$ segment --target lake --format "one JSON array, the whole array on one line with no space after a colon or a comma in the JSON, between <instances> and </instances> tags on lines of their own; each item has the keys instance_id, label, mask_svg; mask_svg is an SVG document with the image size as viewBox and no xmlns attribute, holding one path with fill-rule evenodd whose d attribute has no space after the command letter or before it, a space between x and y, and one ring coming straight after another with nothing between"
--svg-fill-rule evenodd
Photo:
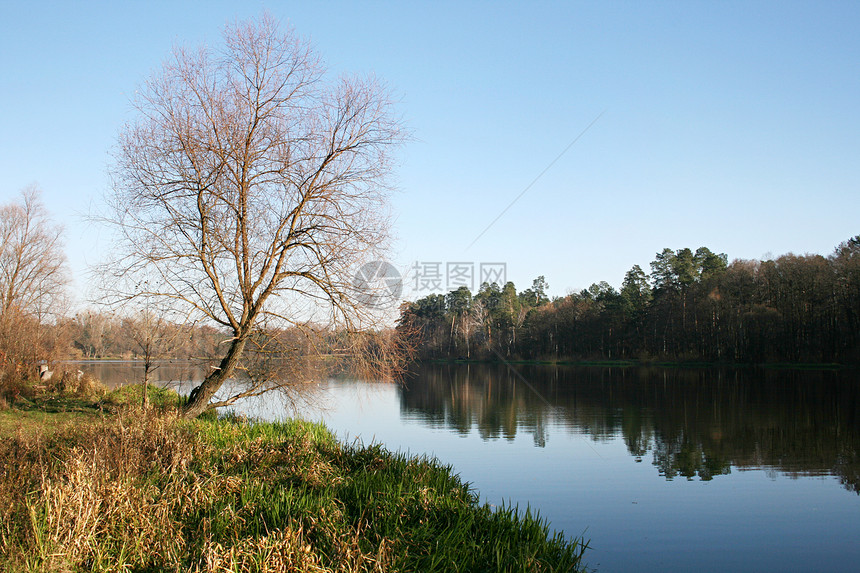
<instances>
[{"instance_id":1,"label":"lake","mask_svg":"<svg viewBox=\"0 0 860 573\"><path fill-rule=\"evenodd\" d=\"M435 457L454 468L491 504L511 503L539 510L553 528L592 540L585 560L599 572L648 571L856 571L860 558L860 375L854 370L827 371L817 370L629 368L429 364L417 369L404 386L334 379L314 386L315 398L325 409L302 407L303 417L322 420L344 441L381 442L391 449ZM82 365L110 384L141 379L130 363ZM255 399L237 406L239 412L270 419L285 416L284 401ZM156 370L156 378L166 381L201 379L203 368L175 363Z\"/></svg>"}]
</instances>

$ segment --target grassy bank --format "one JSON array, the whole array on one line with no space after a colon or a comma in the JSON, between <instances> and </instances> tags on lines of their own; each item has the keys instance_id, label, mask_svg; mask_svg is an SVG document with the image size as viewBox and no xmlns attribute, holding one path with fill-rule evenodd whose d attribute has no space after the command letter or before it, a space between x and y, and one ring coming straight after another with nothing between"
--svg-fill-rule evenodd
<instances>
[{"instance_id":1,"label":"grassy bank","mask_svg":"<svg viewBox=\"0 0 860 573\"><path fill-rule=\"evenodd\" d=\"M170 407L141 410L109 396L87 408L79 403L52 414L64 417L65 425L54 431L37 431L50 422L51 412L5 411L0 456L0 571L574 571L582 568L583 543L550 533L546 524L535 516L508 508L494 510L478 502L477 495L447 467L435 461L392 453L379 446L343 445L324 427L306 422L256 423L234 418L183 421L170 414ZM8 418L22 415L26 422L14 428Z\"/></svg>"}]
</instances>

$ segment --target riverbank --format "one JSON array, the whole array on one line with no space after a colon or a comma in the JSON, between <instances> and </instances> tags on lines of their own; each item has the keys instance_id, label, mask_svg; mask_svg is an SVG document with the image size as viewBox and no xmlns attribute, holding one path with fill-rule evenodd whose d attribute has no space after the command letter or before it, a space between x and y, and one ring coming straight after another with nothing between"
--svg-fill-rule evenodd
<instances>
[{"instance_id":1,"label":"riverbank","mask_svg":"<svg viewBox=\"0 0 860 573\"><path fill-rule=\"evenodd\" d=\"M380 445L340 444L324 426L305 422L261 423L239 418L181 420L171 413L170 394L152 395L156 408L140 409L134 386L95 399L39 397L0 413L0 494L7 502L0 514L0 569L7 571L114 571L118 570L255 571L580 571L585 544L550 532L546 523L532 514L508 508L490 509L450 468L433 459L410 457L388 451Z\"/></svg>"}]
</instances>

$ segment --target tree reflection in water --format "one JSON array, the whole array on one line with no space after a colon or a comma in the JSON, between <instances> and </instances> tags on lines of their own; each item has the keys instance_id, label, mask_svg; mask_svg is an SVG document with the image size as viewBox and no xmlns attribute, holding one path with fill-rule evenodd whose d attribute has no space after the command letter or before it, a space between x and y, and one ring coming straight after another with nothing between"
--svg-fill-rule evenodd
<instances>
[{"instance_id":1,"label":"tree reflection in water","mask_svg":"<svg viewBox=\"0 0 860 573\"><path fill-rule=\"evenodd\" d=\"M519 431L531 434L537 447L544 447L553 429L564 428L602 442L622 435L630 454L640 460L651 454L653 464L666 479L678 477L706 480L738 470L761 468L791 476L836 475L848 490L860 493L860 460L857 453L860 434L860 376L854 370L695 369L644 367L591 367L519 365L514 367L534 388L526 387L506 366L482 364L425 364L400 392L402 415L434 427L443 427L464 435L476 430L484 440L513 439Z\"/></svg>"}]
</instances>

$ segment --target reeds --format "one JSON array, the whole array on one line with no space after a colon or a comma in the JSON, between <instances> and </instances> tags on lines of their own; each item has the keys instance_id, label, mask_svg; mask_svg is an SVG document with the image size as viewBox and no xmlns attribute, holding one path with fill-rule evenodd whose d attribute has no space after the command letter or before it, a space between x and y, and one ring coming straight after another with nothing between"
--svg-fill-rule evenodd
<instances>
[{"instance_id":1,"label":"reeds","mask_svg":"<svg viewBox=\"0 0 860 573\"><path fill-rule=\"evenodd\" d=\"M0 498L8 502L0 506L0 571L357 571L577 571L587 545L549 532L546 523L530 513L479 504L475 493L448 468L430 459L392 454L380 446L343 446L323 426L300 421L257 423L237 418L185 421L155 410L127 409L115 415L63 430L47 437L19 434L0 443Z\"/></svg>"}]
</instances>

